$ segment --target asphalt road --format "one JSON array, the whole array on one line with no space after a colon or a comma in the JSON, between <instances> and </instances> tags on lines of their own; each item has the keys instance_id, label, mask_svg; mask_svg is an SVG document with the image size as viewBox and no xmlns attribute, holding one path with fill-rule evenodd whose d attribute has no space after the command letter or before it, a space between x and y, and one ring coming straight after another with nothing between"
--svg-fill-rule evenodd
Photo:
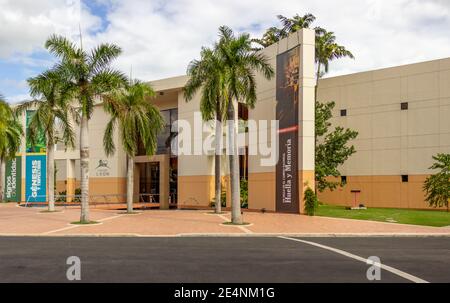
<instances>
[{"instance_id":1,"label":"asphalt road","mask_svg":"<svg viewBox=\"0 0 450 303\"><path fill-rule=\"evenodd\" d=\"M374 283L366 279L366 273L370 265L346 255L348 253L364 258L371 256L378 256L382 264L418 278L431 282L450 282L450 238L307 238L299 239L315 243L305 243L283 238L237 237L126 238L66 237L0 237L0 282L69 282L66 277L66 272L69 267L66 263L68 256L78 256L81 261L81 282L174 282L179 283L214 282L218 283L231 282L364 282ZM411 280L390 271L381 270L381 282L411 282ZM326 246L317 248L317 244ZM341 250L334 251L328 248Z\"/></svg>"}]
</instances>

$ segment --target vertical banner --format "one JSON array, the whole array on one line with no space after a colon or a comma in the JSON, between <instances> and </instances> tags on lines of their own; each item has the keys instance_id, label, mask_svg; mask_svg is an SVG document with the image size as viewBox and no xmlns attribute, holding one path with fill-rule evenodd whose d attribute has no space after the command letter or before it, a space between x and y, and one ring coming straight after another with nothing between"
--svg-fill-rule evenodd
<instances>
[{"instance_id":1,"label":"vertical banner","mask_svg":"<svg viewBox=\"0 0 450 303\"><path fill-rule=\"evenodd\" d=\"M42 131L37 132L35 139L35 144L33 145L28 136L30 122L35 112L35 111L31 110L27 110L26 113L26 152L29 153L45 153L46 151L46 142L45 133Z\"/></svg>"},{"instance_id":2,"label":"vertical banner","mask_svg":"<svg viewBox=\"0 0 450 303\"><path fill-rule=\"evenodd\" d=\"M41 154L39 155L26 155L26 201L31 202L46 202L46 154Z\"/></svg>"},{"instance_id":3,"label":"vertical banner","mask_svg":"<svg viewBox=\"0 0 450 303\"><path fill-rule=\"evenodd\" d=\"M276 97L277 104L276 109L276 118L279 122L279 160L276 167L276 212L299 213L298 171L298 135L299 127L298 123L299 109L299 80L300 58L300 45L290 50L277 56Z\"/></svg>"},{"instance_id":4,"label":"vertical banner","mask_svg":"<svg viewBox=\"0 0 450 303\"><path fill-rule=\"evenodd\" d=\"M21 198L22 172L22 156L16 156L15 158L6 162L5 187L4 185L5 193L5 201L10 202L20 202Z\"/></svg>"}]
</instances>

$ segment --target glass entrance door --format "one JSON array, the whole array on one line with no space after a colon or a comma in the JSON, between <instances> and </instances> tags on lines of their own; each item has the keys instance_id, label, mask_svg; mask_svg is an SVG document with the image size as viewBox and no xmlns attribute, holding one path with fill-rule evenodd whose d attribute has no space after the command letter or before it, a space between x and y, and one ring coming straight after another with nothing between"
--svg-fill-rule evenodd
<instances>
[{"instance_id":1,"label":"glass entrance door","mask_svg":"<svg viewBox=\"0 0 450 303\"><path fill-rule=\"evenodd\" d=\"M160 199L160 166L159 162L150 162L146 163L139 163L139 185L140 201L144 202L153 203L159 203Z\"/></svg>"}]
</instances>

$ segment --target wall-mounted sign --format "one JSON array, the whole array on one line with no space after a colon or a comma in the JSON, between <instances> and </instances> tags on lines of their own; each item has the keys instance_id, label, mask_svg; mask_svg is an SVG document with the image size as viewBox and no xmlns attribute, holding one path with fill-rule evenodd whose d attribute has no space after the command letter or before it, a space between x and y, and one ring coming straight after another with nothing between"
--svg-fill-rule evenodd
<instances>
[{"instance_id":1,"label":"wall-mounted sign","mask_svg":"<svg viewBox=\"0 0 450 303\"><path fill-rule=\"evenodd\" d=\"M46 154L41 154L39 155L26 155L26 182L25 184L26 188L26 201L31 202L46 202Z\"/></svg>"},{"instance_id":2,"label":"wall-mounted sign","mask_svg":"<svg viewBox=\"0 0 450 303\"><path fill-rule=\"evenodd\" d=\"M299 107L299 81L300 59L300 47L298 46L290 50L277 56L276 99L277 103L276 110L276 118L279 122L279 160L276 167L276 208L277 212L299 213L298 171L298 135L299 127L298 123Z\"/></svg>"},{"instance_id":3,"label":"wall-mounted sign","mask_svg":"<svg viewBox=\"0 0 450 303\"><path fill-rule=\"evenodd\" d=\"M7 202L20 202L21 198L22 172L22 157L17 155L14 159L6 161L5 185L4 186L5 191L4 195Z\"/></svg>"},{"instance_id":4,"label":"wall-mounted sign","mask_svg":"<svg viewBox=\"0 0 450 303\"><path fill-rule=\"evenodd\" d=\"M111 169L110 168L108 165L108 160L99 160L98 163L97 167L95 168L96 176L101 177L109 177Z\"/></svg>"}]
</instances>

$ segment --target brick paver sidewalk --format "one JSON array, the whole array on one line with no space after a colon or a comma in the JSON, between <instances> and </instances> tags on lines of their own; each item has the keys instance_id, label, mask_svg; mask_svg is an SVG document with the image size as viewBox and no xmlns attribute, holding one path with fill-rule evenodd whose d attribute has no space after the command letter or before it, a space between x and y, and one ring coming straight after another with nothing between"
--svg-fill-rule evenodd
<instances>
[{"instance_id":1,"label":"brick paver sidewalk","mask_svg":"<svg viewBox=\"0 0 450 303\"><path fill-rule=\"evenodd\" d=\"M28 208L18 207L14 204L0 204L0 235L89 235L112 236L116 235L153 236L202 235L242 235L251 234L255 235L286 234L312 235L387 234L412 235L417 234L450 235L450 227L431 227L355 220L282 214L244 212L244 220L252 225L241 227L223 225L222 223L229 219L229 214L221 215L211 214L207 211L181 210L150 210L134 215L126 215L114 210L91 209L91 219L100 222L100 224L87 226L71 225L70 223L79 219L79 208L59 208L61 212L49 214L41 213L39 208Z\"/></svg>"}]
</instances>

